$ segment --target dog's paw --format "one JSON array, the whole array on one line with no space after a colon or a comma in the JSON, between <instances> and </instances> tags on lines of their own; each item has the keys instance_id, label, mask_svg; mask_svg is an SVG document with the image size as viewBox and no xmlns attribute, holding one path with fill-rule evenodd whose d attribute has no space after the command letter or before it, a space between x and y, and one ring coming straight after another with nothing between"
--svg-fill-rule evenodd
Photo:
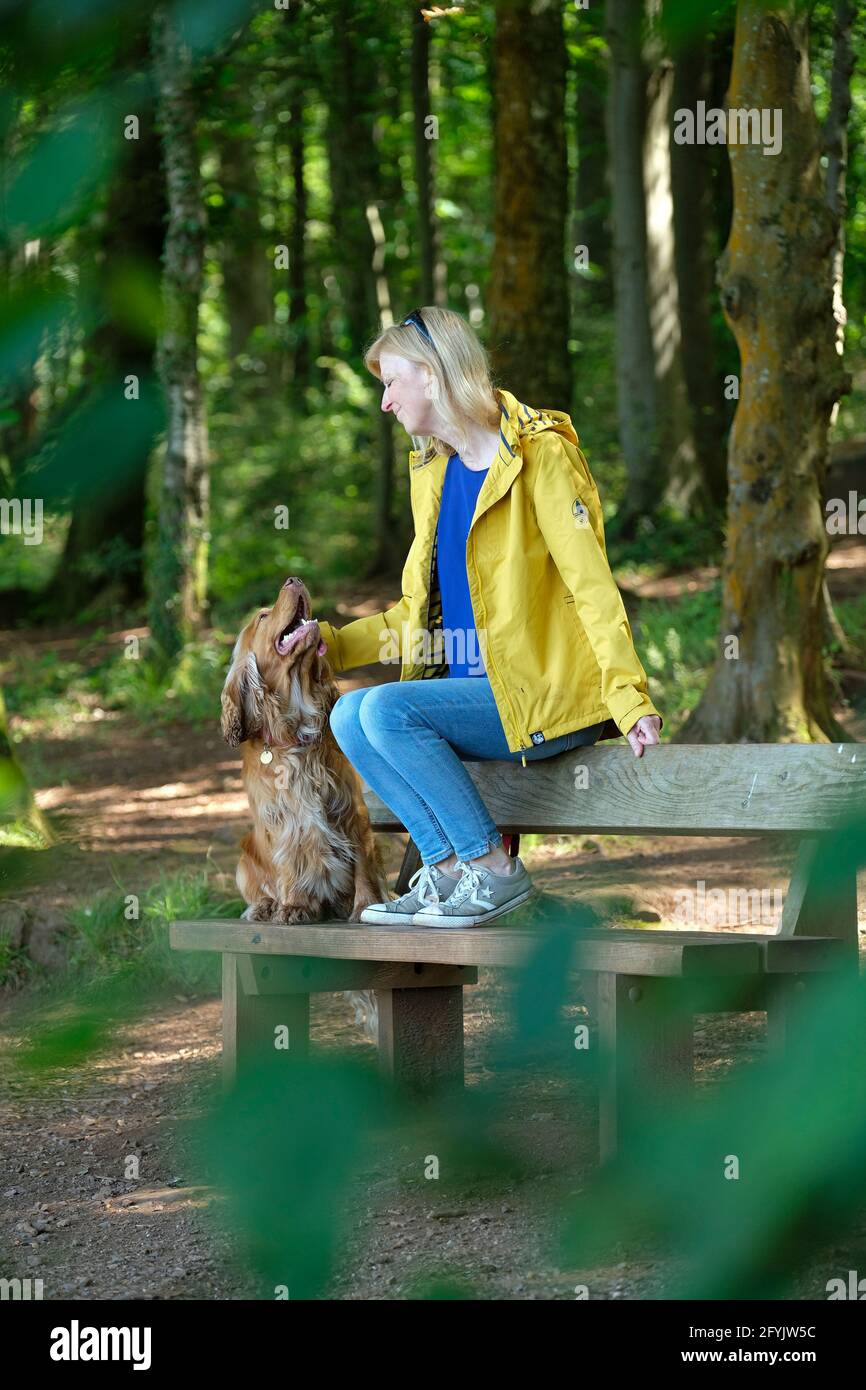
<instances>
[{"instance_id":1,"label":"dog's paw","mask_svg":"<svg viewBox=\"0 0 866 1390\"><path fill-rule=\"evenodd\" d=\"M253 904L250 904L242 915L243 919L253 922L268 922L273 920L273 914L278 905L273 899L265 898Z\"/></svg>"},{"instance_id":2,"label":"dog's paw","mask_svg":"<svg viewBox=\"0 0 866 1390\"><path fill-rule=\"evenodd\" d=\"M307 924L317 921L318 917L313 909L293 904L277 904L271 919L275 924L284 925L296 925Z\"/></svg>"}]
</instances>

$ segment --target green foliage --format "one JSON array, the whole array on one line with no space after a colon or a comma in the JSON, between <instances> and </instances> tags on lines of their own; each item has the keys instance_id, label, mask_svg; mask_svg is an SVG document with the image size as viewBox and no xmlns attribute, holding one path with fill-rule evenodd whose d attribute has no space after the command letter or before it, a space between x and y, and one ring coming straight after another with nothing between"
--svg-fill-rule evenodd
<instances>
[{"instance_id":1,"label":"green foliage","mask_svg":"<svg viewBox=\"0 0 866 1390\"><path fill-rule=\"evenodd\" d=\"M348 585L364 570L373 541L376 454L374 422L379 400L372 379L366 380L346 364L327 363L329 378L324 388L309 389L303 414L279 397L263 400L253 386L233 389L230 398L216 397L211 418L213 539L211 549L211 578L215 619L236 631L247 612L260 603L271 603L286 576L295 572L304 578L317 604L320 591ZM392 507L395 517L408 511L408 441L396 440L398 461ZM407 550L411 534L404 520Z\"/></svg>"},{"instance_id":2,"label":"green foliage","mask_svg":"<svg viewBox=\"0 0 866 1390\"><path fill-rule=\"evenodd\" d=\"M196 1133L202 1162L216 1166L220 1185L228 1198L229 1218L248 1258L265 1283L264 1297L298 1300L321 1296L334 1269L347 1227L349 1186L361 1166L370 1160L375 1130L384 1124L390 1108L371 1069L344 1061L295 1059L275 1051L273 1059L244 1074L237 1086L218 1102Z\"/></svg>"},{"instance_id":3,"label":"green foliage","mask_svg":"<svg viewBox=\"0 0 866 1390\"><path fill-rule=\"evenodd\" d=\"M200 953L180 953L172 951L169 944L169 925L172 920L238 918L244 903L217 885L209 869L197 873L166 876L140 893L133 893L132 886L102 893L70 911L70 930L67 937L69 974L90 981L114 979L133 980L144 989L167 989L173 987L209 992L219 988L219 966L217 958Z\"/></svg>"},{"instance_id":4,"label":"green foliage","mask_svg":"<svg viewBox=\"0 0 866 1390\"><path fill-rule=\"evenodd\" d=\"M198 872L167 875L140 892L121 885L79 902L70 910L64 940L67 962L63 978L35 974L25 955L5 942L0 957L0 985L12 986L31 976L41 995L62 1004L73 1003L83 990L108 998L140 993L154 999L176 990L215 994L220 987L219 957L203 953L181 953L170 950L168 925L174 920L237 918L244 906L232 890L222 884L209 868ZM101 1043L101 1035L89 1032L82 1022L81 1058Z\"/></svg>"},{"instance_id":5,"label":"green foliage","mask_svg":"<svg viewBox=\"0 0 866 1390\"><path fill-rule=\"evenodd\" d=\"M25 949L13 945L10 941L0 938L0 989L19 989L33 977L35 966Z\"/></svg>"},{"instance_id":6,"label":"green foliage","mask_svg":"<svg viewBox=\"0 0 866 1390\"><path fill-rule=\"evenodd\" d=\"M340 72L330 3L299 6L295 32L273 7L253 13L245 0L189 0L175 9L196 59L208 237L199 342L212 454L210 589L216 630L185 645L171 665L128 657L120 628L138 613L61 649L12 654L3 673L17 739L124 712L145 724L215 721L231 641L247 609L271 600L287 573L301 573L318 601L350 593L371 555L379 474L378 385L361 371L348 320L328 156L346 132L332 127L329 97ZM161 316L153 265L139 267L100 236L126 108L153 120L150 93L129 85L130 54L146 52L147 14L114 4L61 7L39 0L4 17L3 46L13 69L0 112L6 195L4 312L0 333L0 491L26 490L47 500L44 544L0 546L0 588L46 588L46 619L71 499L115 499L163 421L150 377L135 408L109 385L92 383L94 335L119 324L148 342ZM557 1203L563 1258L585 1264L644 1231L687 1264L674 1297L781 1297L793 1269L846 1219L860 1196L866 1144L862 1106L849 1104L866 1090L863 985L830 980L798 1021L785 1068L759 1067L703 1100L700 1117L674 1106L646 1114L638 1143L615 1168L595 1177L580 1200ZM387 1145L434 1143L448 1180L535 1179L533 1164L503 1141L510 1083L533 1062L567 1085L595 1081L595 1050L580 1055L571 1044L569 949L575 933L634 911L627 898L586 905L552 905L531 960L509 981L509 1026L490 1044L490 1071L499 1084L415 1109L388 1101L368 1067L279 1057L212 1106L200 1131L199 1167L213 1170L266 1298L283 1285L292 1299L324 1296L364 1186L364 1165ZM241 904L209 870L165 878L134 896L120 883L69 912L69 969L62 981L41 979L20 949L0 942L0 982L31 982L34 1007L14 1066L38 1088L74 1071L84 1077L120 1027L133 1024L147 1001L175 990L213 993L219 984L217 956L169 950L171 919L237 917ZM484 2L454 22L430 26L437 117L435 210L447 301L463 312L483 308L493 255L491 62L495 7ZM418 302L417 219L408 65L410 8L364 0L349 8L377 73L375 139L382 180L374 199L382 219L381 281L396 312ZM669 738L698 700L718 648L719 581L703 591L643 603L634 636ZM627 486L617 430L614 317L576 287L569 348L574 368L573 418L610 519ZM267 315L232 362L223 268L238 246L219 145L229 135L252 170L260 238L268 258ZM860 371L866 333L866 85L859 71L853 80L845 280L847 366ZM607 533L612 568L657 578L721 562L721 539L714 527L663 511L628 544ZM298 79L304 78L305 294L303 319L293 318L290 281L273 267L272 245L288 235L295 209L289 111ZM0 890L7 891L40 836L21 819L28 790L12 758L0 759L0 821L14 853L0 857ZM672 42L709 20L714 33L730 21L733 0L677 0L663 11ZM821 0L813 8L812 85L820 116L828 109L833 6ZM411 1298L471 1299L473 1289L438 1259L416 1273ZM119 537L94 547L81 564L84 578L133 574L138 555ZM407 548L410 534L405 435L397 431L390 520ZM866 662L866 598L841 601L837 614L859 658ZM826 859L823 893L866 838L863 824ZM34 398L39 426L34 454L20 455L21 400ZM716 302L712 318L720 368L736 371L733 342ZM158 543L154 468L146 519L150 565L167 563ZM843 401L835 431L843 437L866 427L862 402ZM566 30L573 57L600 40L569 10ZM733 1151L742 1159L743 1181L725 1181L720 1159ZM224 122L225 101L242 95L240 127ZM309 346L310 373L296 377L295 346ZM95 245L111 266L88 269ZM24 247L43 243L29 271ZM424 1181L402 1170L404 1187Z\"/></svg>"},{"instance_id":7,"label":"green foliage","mask_svg":"<svg viewBox=\"0 0 866 1390\"><path fill-rule=\"evenodd\" d=\"M674 602L653 601L642 606L635 634L636 647L646 672L651 697L665 717L662 739L668 741L699 700L717 655L721 600L721 582L716 580L708 590L685 594Z\"/></svg>"},{"instance_id":8,"label":"green foliage","mask_svg":"<svg viewBox=\"0 0 866 1390\"><path fill-rule=\"evenodd\" d=\"M213 633L184 647L175 662L164 671L148 660L148 643L143 639L137 660L125 653L134 651L115 634L106 647L106 634L97 630L79 641L74 655L60 655L55 648L44 648L10 660L5 676L9 712L18 714L17 738L46 727L59 731L85 719L105 717L106 712L126 712L144 725L168 725L178 721L207 724L219 718L220 696L234 634Z\"/></svg>"},{"instance_id":9,"label":"green foliage","mask_svg":"<svg viewBox=\"0 0 866 1390\"><path fill-rule=\"evenodd\" d=\"M851 645L858 666L866 667L866 594L853 598L835 601L834 610L844 633ZM838 651L838 646L834 642L830 647L831 654Z\"/></svg>"},{"instance_id":10,"label":"green foliage","mask_svg":"<svg viewBox=\"0 0 866 1390\"><path fill-rule=\"evenodd\" d=\"M185 644L175 661L164 670L147 660L145 647L142 659L133 661L118 655L108 667L100 691L107 708L126 710L141 722L167 724L180 720L201 724L212 724L219 719L220 695L227 667L230 645L216 633L205 638Z\"/></svg>"},{"instance_id":11,"label":"green foliage","mask_svg":"<svg viewBox=\"0 0 866 1390\"><path fill-rule=\"evenodd\" d=\"M643 517L638 524L636 537L631 540L620 539L613 524L606 530L606 542L609 560L613 570L632 569L647 577L677 573L704 565L720 564L722 559L722 544L718 529L711 519L684 518L663 507L655 518Z\"/></svg>"}]
</instances>

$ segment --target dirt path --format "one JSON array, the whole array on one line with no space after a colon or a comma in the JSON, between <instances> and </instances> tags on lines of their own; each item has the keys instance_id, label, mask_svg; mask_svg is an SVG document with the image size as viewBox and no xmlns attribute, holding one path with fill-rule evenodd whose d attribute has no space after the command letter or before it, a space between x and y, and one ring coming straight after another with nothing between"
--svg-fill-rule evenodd
<instances>
[{"instance_id":1,"label":"dirt path","mask_svg":"<svg viewBox=\"0 0 866 1390\"><path fill-rule=\"evenodd\" d=\"M219 1005L213 1000L169 1003L147 1013L93 1066L61 1076L46 1094L7 1084L0 1094L2 1276L42 1278L46 1299L240 1299L274 1296L245 1271L242 1257L221 1219L222 1200L209 1174L195 1164L188 1128L214 1097L219 1061ZM482 970L479 985L467 993L466 1085L503 1102L504 1121L491 1134L526 1162L524 1177L423 1182L424 1156L436 1149L416 1135L377 1150L376 1159L355 1174L348 1205L354 1214L327 1296L339 1299L411 1298L419 1280L438 1275L459 1282L479 1299L572 1300L576 1284L586 1284L595 1299L664 1298L676 1264L656 1251L631 1245L586 1268L559 1268L551 1257L562 1200L581 1190L596 1168L597 1111L591 1086L555 1081L544 1066L526 1072L510 1088L490 1065L488 1045L507 1020L501 978ZM699 1017L696 1029L696 1086L715 1089L763 1055L764 1015ZM373 1067L373 1046L361 1039L343 999L328 995L314 1003L312 1038L315 1049L362 1056ZM823 1299L828 1278L855 1267L866 1236L866 1221L858 1220L792 1288L791 1297ZM131 1153L141 1155L139 1178L124 1180L124 1164ZM569 1011L575 1021L587 1016L577 1000Z\"/></svg>"},{"instance_id":2,"label":"dirt path","mask_svg":"<svg viewBox=\"0 0 866 1390\"><path fill-rule=\"evenodd\" d=\"M81 1070L71 1069L38 1095L8 1078L0 1091L0 1228L6 1253L0 1274L43 1277L46 1298L243 1298L263 1295L235 1258L234 1243L219 1221L220 1202L208 1176L194 1167L185 1123L205 1108L219 1076L219 1006L217 1000L186 997L149 1009L134 1026L119 1030L103 1059ZM570 1093L540 1067L507 1091L507 1142L527 1151L532 1180L426 1185L416 1182L418 1153L383 1150L374 1167L357 1175L354 1223L330 1291L338 1299L411 1297L414 1279L437 1268L464 1280L479 1298L573 1299L575 1283L586 1282L597 1299L662 1297L670 1264L630 1249L616 1263L587 1270L557 1270L548 1257L556 1198L580 1188L595 1167L596 1100L588 1087ZM146 731L111 715L41 739L31 768L42 808L71 816L72 837L52 852L49 879L21 895L54 912L117 882L132 893L168 874L209 863L230 892L239 838L248 817L236 757L213 731L179 727ZM627 894L664 919L673 916L676 890L700 877L719 885L786 887L794 845L737 839L550 837L525 857L540 889L568 896ZM761 1055L764 1044L763 1014L700 1020L696 1061L697 1084L714 1086ZM466 999L466 1084L501 1096L503 1083L489 1065L489 1045L506 1021L503 976L484 970ZM356 1030L349 1006L337 995L314 1001L313 1038L317 1048L356 1055L373 1068L374 1049ZM847 594L866 589L866 546L851 544L835 551L829 579ZM821 1298L828 1275L853 1267L860 1230L801 1286L800 1297ZM20 1041L18 1000L0 998L0 1021L13 1047ZM853 738L866 739L866 709L836 711ZM396 874L405 837L383 836L389 870ZM139 1180L124 1181L124 1160L132 1153L142 1156ZM683 588L710 581L703 570L675 581ZM36 647L53 639L42 634L13 634ZM866 923L866 884L861 877L859 916ZM341 686L369 683L364 672ZM572 1015L585 1017L578 994Z\"/></svg>"}]
</instances>

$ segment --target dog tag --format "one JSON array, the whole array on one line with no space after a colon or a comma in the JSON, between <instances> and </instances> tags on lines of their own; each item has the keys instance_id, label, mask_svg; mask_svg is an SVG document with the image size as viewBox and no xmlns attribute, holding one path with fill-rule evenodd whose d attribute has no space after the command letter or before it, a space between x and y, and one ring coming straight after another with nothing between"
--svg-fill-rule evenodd
<instances>
[{"instance_id":1,"label":"dog tag","mask_svg":"<svg viewBox=\"0 0 866 1390\"><path fill-rule=\"evenodd\" d=\"M273 760L273 754L270 748L265 747L260 754L260 762L267 765Z\"/></svg>"}]
</instances>

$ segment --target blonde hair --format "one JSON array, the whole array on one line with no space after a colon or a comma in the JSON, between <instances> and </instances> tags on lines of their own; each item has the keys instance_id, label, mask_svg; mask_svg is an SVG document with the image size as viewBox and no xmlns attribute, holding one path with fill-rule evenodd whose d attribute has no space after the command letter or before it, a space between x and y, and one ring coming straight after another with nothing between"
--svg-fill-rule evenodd
<instances>
[{"instance_id":1,"label":"blonde hair","mask_svg":"<svg viewBox=\"0 0 866 1390\"><path fill-rule=\"evenodd\" d=\"M381 380L380 358L383 353L391 353L428 367L431 374L432 396L439 414L447 424L460 452L467 444L466 424L478 424L495 429L500 425L500 407L495 396L487 354L469 323L454 311L434 306L423 306L419 311L430 336L432 345L414 322L392 325L382 330L365 351L364 361L368 371ZM412 435L413 443L423 458L433 451L450 455L454 444L436 437Z\"/></svg>"}]
</instances>

